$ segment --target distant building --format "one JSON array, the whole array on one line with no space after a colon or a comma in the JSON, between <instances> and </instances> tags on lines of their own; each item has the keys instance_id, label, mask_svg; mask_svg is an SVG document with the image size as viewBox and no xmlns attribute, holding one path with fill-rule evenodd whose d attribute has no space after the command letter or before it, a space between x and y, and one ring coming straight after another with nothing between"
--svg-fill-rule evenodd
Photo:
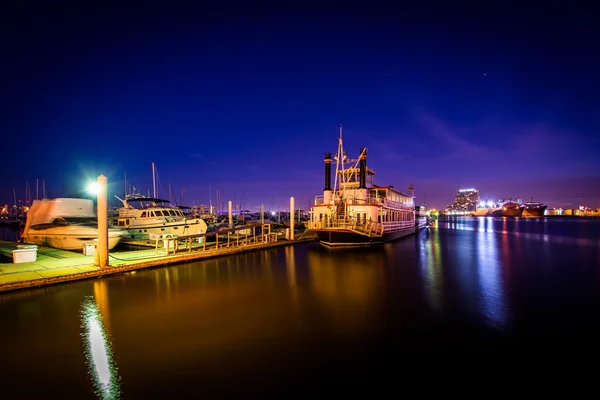
<instances>
[{"instance_id":1,"label":"distant building","mask_svg":"<svg viewBox=\"0 0 600 400\"><path fill-rule=\"evenodd\" d=\"M480 201L479 190L472 188L466 189L460 189L457 193L454 200L453 204L447 206L447 211L458 212L472 212L476 210Z\"/></svg>"}]
</instances>

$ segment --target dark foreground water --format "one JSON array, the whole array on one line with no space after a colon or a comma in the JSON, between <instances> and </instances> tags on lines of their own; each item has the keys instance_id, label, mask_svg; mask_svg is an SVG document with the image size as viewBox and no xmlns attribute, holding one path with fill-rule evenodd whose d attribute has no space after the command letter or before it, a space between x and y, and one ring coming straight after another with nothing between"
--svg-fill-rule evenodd
<instances>
[{"instance_id":1,"label":"dark foreground water","mask_svg":"<svg viewBox=\"0 0 600 400\"><path fill-rule=\"evenodd\" d=\"M319 396L333 388L335 394L356 394L358 388L407 390L417 376L422 395L438 380L453 373L459 385L471 385L474 371L492 376L499 387L514 379L515 372L539 374L540 370L557 369L561 375L590 361L595 365L600 341L600 219L488 219L459 218L393 243L371 249L331 251L312 243L38 289L0 294L0 398L218 398L236 396ZM561 357L569 357L578 361L564 365Z\"/></svg>"}]
</instances>

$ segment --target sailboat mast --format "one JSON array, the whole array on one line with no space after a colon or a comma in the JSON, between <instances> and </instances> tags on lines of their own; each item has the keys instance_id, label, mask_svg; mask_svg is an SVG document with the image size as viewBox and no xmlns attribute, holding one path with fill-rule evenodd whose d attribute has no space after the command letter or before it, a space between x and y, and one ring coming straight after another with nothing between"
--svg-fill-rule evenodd
<instances>
[{"instance_id":1,"label":"sailboat mast","mask_svg":"<svg viewBox=\"0 0 600 400\"><path fill-rule=\"evenodd\" d=\"M127 183L126 172L124 169L124 195L126 198L127 194Z\"/></svg>"},{"instance_id":2,"label":"sailboat mast","mask_svg":"<svg viewBox=\"0 0 600 400\"><path fill-rule=\"evenodd\" d=\"M157 197L156 188L155 171L155 165L153 161L152 163L152 169L153 187L153 197L155 198Z\"/></svg>"}]
</instances>

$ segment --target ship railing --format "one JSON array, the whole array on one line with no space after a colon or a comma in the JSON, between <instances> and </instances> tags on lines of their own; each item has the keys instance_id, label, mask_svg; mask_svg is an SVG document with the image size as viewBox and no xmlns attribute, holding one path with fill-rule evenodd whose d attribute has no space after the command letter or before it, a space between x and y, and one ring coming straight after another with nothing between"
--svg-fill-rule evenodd
<instances>
[{"instance_id":1,"label":"ship railing","mask_svg":"<svg viewBox=\"0 0 600 400\"><path fill-rule=\"evenodd\" d=\"M399 209L414 210L414 205L391 200L386 198L375 196L368 196L367 198L363 198L358 196L348 196L344 198L345 204L362 205L375 205L394 208ZM327 205L324 200L324 196L316 196L315 199L314 205ZM331 205L337 205L341 203L339 196L338 196L329 203Z\"/></svg>"},{"instance_id":2,"label":"ship railing","mask_svg":"<svg viewBox=\"0 0 600 400\"><path fill-rule=\"evenodd\" d=\"M414 226L416 221L393 221L381 222L359 219L360 218L345 216L347 217L339 218L324 219L320 221L308 221L308 229L318 230L321 229L347 229L371 236L381 236L384 231L394 231L406 229Z\"/></svg>"},{"instance_id":3,"label":"ship railing","mask_svg":"<svg viewBox=\"0 0 600 400\"><path fill-rule=\"evenodd\" d=\"M308 221L308 230L333 229L346 229L354 231L358 233L370 236L382 236L384 229L384 224L376 221L366 220L355 217L345 216L347 217L339 218L324 219L321 221Z\"/></svg>"}]
</instances>

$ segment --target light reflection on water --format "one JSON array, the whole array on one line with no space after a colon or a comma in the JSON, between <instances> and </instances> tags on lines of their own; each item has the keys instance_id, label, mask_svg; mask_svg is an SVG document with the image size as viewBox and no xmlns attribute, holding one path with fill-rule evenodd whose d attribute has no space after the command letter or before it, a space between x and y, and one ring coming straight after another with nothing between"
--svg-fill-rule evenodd
<instances>
[{"instance_id":1,"label":"light reflection on water","mask_svg":"<svg viewBox=\"0 0 600 400\"><path fill-rule=\"evenodd\" d=\"M552 222L545 218L539 219L505 218L478 217L476 218L470 218L456 219L445 221L440 221L438 225L441 228L449 228L454 230L483 231L494 232L529 240L537 240L555 244L563 244L581 246L600 246L600 238L596 231L586 237L579 232L572 236L566 235L561 232L557 232L553 234L548 233L547 224ZM542 224L541 232L528 232L522 228L535 224L536 225ZM573 225L582 224L586 224L588 220L583 219L570 222Z\"/></svg>"},{"instance_id":2,"label":"light reflection on water","mask_svg":"<svg viewBox=\"0 0 600 400\"><path fill-rule=\"evenodd\" d=\"M381 298L384 278L383 269L385 262L385 252L382 248L374 249L328 249L321 247L315 247L308 250L308 264L311 292L327 308L331 318L331 327L340 333L358 335L370 328L370 320Z\"/></svg>"},{"instance_id":3,"label":"light reflection on water","mask_svg":"<svg viewBox=\"0 0 600 400\"><path fill-rule=\"evenodd\" d=\"M501 326L506 326L507 322L507 308L502 278L501 273L502 269L501 260L498 253L499 244L497 242L497 234L490 228L491 222L487 220L484 224L484 229L477 230L477 243L475 249L477 253L477 263L479 280L480 298L482 302L482 309L485 313L485 316L492 322ZM503 252L509 252L508 248L503 247Z\"/></svg>"},{"instance_id":4,"label":"light reflection on water","mask_svg":"<svg viewBox=\"0 0 600 400\"><path fill-rule=\"evenodd\" d=\"M444 312L444 283L442 274L443 272L443 259L441 256L441 252L439 236L439 230L435 229L429 231L428 240L423 239L419 241L420 265L425 284L425 291L428 303L432 309L439 313Z\"/></svg>"},{"instance_id":5,"label":"light reflection on water","mask_svg":"<svg viewBox=\"0 0 600 400\"><path fill-rule=\"evenodd\" d=\"M91 296L85 298L82 303L80 312L84 331L82 335L85 344L86 354L86 358L89 369L89 373L94 383L95 391L99 398L106 400L111 400L120 398L121 393L119 383L119 378L117 368L113 356L112 346L110 340L110 336L107 332L104 322L105 320L97 303L98 298ZM101 287L104 284L96 282L94 286L94 291L104 297L100 300L106 300L105 288ZM103 307L106 313L109 308Z\"/></svg>"},{"instance_id":6,"label":"light reflection on water","mask_svg":"<svg viewBox=\"0 0 600 400\"><path fill-rule=\"evenodd\" d=\"M452 289L454 296L458 296L462 307L467 307L473 310L493 328L505 328L508 323L508 312L502 272L509 268L511 262L502 259L499 248L503 247L503 255L508 255L509 248L507 242L499 243L498 239L501 235L493 229L489 220L482 218L473 225L466 222L451 221L447 226L456 231L465 230L475 232L472 236L460 237L442 235L440 228L430 229L419 243L419 261L427 302L432 309L439 313L445 312L449 304L445 287L456 282L460 290ZM446 251L451 248L451 252Z\"/></svg>"}]
</instances>

